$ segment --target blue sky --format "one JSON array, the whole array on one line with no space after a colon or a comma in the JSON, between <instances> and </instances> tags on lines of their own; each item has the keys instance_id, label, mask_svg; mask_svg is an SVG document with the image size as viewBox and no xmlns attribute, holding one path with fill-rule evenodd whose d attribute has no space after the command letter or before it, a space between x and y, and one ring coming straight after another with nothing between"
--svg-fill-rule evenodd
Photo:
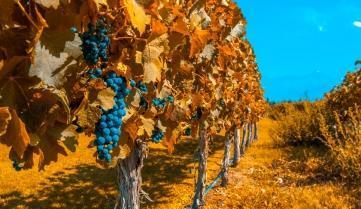
<instances>
[{"instance_id":1,"label":"blue sky","mask_svg":"<svg viewBox=\"0 0 361 209\"><path fill-rule=\"evenodd\" d=\"M354 70L354 63L357 59L361 59L361 0L242 0L236 0L243 12L248 22L247 29L247 36L254 48L262 75L262 83L266 93L266 97L273 101L296 100L307 97L313 100L321 97L334 86L340 83L346 72Z\"/></svg>"}]
</instances>

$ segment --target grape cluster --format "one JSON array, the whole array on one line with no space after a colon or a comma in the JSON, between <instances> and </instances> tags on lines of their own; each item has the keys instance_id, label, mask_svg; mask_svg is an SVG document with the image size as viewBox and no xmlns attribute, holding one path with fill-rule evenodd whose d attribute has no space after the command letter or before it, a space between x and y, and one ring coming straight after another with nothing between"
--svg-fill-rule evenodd
<instances>
[{"instance_id":1,"label":"grape cluster","mask_svg":"<svg viewBox=\"0 0 361 209\"><path fill-rule=\"evenodd\" d=\"M107 35L107 30L103 21L98 21L95 27L92 23L88 24L88 31L85 32L79 35L82 41L81 47L83 54L83 56L90 68L87 73L91 79L102 78L106 85L112 89L115 93L115 105L109 110L102 109L102 114L100 119L96 125L95 131L96 139L94 143L97 148L98 159L105 161L110 162L112 158L111 154L113 149L118 146L121 133L122 119L126 114L126 109L125 98L130 93L130 89L127 88L127 82L125 78L117 75L116 73L111 71L104 75L103 71L107 66L108 56L107 51L111 41ZM71 28L71 32L78 33L77 28ZM96 64L100 61L99 65Z\"/></svg>"},{"instance_id":2,"label":"grape cluster","mask_svg":"<svg viewBox=\"0 0 361 209\"><path fill-rule=\"evenodd\" d=\"M110 72L104 79L107 85L116 93L115 100L115 104L112 109L107 111L103 110L100 120L96 126L96 139L95 143L97 147L98 158L105 161L110 162L112 150L117 146L119 142L119 138L121 134L122 119L126 114L126 107L125 100L126 96L130 93L130 89L127 88L126 81L125 77L118 76L115 72Z\"/></svg>"},{"instance_id":3,"label":"grape cluster","mask_svg":"<svg viewBox=\"0 0 361 209\"><path fill-rule=\"evenodd\" d=\"M79 33L79 35L82 41L82 45L80 46L82 50L84 58L89 65L94 65L98 63L99 59L99 58L104 62L108 61L107 50L110 43L110 39L107 35L107 28L106 30L105 25L102 21L98 21L97 25L95 26L91 23L88 24L88 29L87 31L83 33ZM72 26L71 31L75 33L78 33L77 28L73 27Z\"/></svg>"},{"instance_id":4,"label":"grape cluster","mask_svg":"<svg viewBox=\"0 0 361 209\"><path fill-rule=\"evenodd\" d=\"M165 98L154 98L152 101L153 105L156 106L156 107L161 109L165 107L166 103L166 102L173 103L174 103L174 97L170 95L171 96L169 96Z\"/></svg>"},{"instance_id":5,"label":"grape cluster","mask_svg":"<svg viewBox=\"0 0 361 209\"><path fill-rule=\"evenodd\" d=\"M90 78L94 79L97 78L101 78L102 76L102 69L100 68L93 68L95 69L90 69L88 72L88 73L90 77Z\"/></svg>"},{"instance_id":6,"label":"grape cluster","mask_svg":"<svg viewBox=\"0 0 361 209\"><path fill-rule=\"evenodd\" d=\"M158 108L164 108L166 104L166 100L164 99L158 98L154 98L152 101L153 105L157 107Z\"/></svg>"},{"instance_id":7,"label":"grape cluster","mask_svg":"<svg viewBox=\"0 0 361 209\"><path fill-rule=\"evenodd\" d=\"M163 139L164 136L164 133L157 127L155 127L152 133L151 139L153 141L151 142L158 143Z\"/></svg>"},{"instance_id":8,"label":"grape cluster","mask_svg":"<svg viewBox=\"0 0 361 209\"><path fill-rule=\"evenodd\" d=\"M138 83L136 85L137 88L140 89L141 92L143 93L147 93L148 91L146 84L145 85L142 81L138 81Z\"/></svg>"}]
</instances>

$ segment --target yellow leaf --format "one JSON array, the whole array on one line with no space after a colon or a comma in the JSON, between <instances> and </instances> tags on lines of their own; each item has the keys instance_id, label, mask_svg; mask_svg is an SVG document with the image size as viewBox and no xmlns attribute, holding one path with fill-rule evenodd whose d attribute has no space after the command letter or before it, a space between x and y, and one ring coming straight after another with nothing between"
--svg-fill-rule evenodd
<instances>
[{"instance_id":1,"label":"yellow leaf","mask_svg":"<svg viewBox=\"0 0 361 209\"><path fill-rule=\"evenodd\" d=\"M146 25L150 23L150 19L149 16L147 16L142 6L141 6L134 0L124 0L124 4L125 6L131 22L134 27L138 29L138 30L141 34L145 32Z\"/></svg>"},{"instance_id":2,"label":"yellow leaf","mask_svg":"<svg viewBox=\"0 0 361 209\"><path fill-rule=\"evenodd\" d=\"M155 122L154 123L153 119L146 118L142 116L140 118L143 125L140 127L137 134L139 135L137 136L142 136L146 133L149 136L153 135L152 134L152 132L154 128Z\"/></svg>"},{"instance_id":3,"label":"yellow leaf","mask_svg":"<svg viewBox=\"0 0 361 209\"><path fill-rule=\"evenodd\" d=\"M166 33L148 43L145 48L143 53L144 71L144 76L143 81L146 83L152 82L156 82L161 80L162 73L162 69L165 68L163 61L161 58L161 55L168 50L168 34Z\"/></svg>"},{"instance_id":4,"label":"yellow leaf","mask_svg":"<svg viewBox=\"0 0 361 209\"><path fill-rule=\"evenodd\" d=\"M126 144L124 145L120 145L120 151L118 157L120 159L124 159L128 157L130 153L131 150L130 149L128 145Z\"/></svg>"},{"instance_id":5,"label":"yellow leaf","mask_svg":"<svg viewBox=\"0 0 361 209\"><path fill-rule=\"evenodd\" d=\"M114 98L115 96L115 92L110 88L105 88L107 89L103 89L98 92L97 93L95 100L90 104L94 105L98 105L102 107L103 109L108 110L112 108L115 104ZM89 99L91 99L91 96L89 96Z\"/></svg>"}]
</instances>

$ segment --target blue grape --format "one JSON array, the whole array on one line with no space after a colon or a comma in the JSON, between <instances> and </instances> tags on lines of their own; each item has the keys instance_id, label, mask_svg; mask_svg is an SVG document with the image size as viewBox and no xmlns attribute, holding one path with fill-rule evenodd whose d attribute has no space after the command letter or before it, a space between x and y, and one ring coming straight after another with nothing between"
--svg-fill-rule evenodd
<instances>
[{"instance_id":1,"label":"blue grape","mask_svg":"<svg viewBox=\"0 0 361 209\"><path fill-rule=\"evenodd\" d=\"M171 96L169 96L165 99L170 103L174 103L174 97L170 95Z\"/></svg>"},{"instance_id":2,"label":"blue grape","mask_svg":"<svg viewBox=\"0 0 361 209\"><path fill-rule=\"evenodd\" d=\"M104 149L98 149L98 159L103 160L107 162L111 162L111 155L109 152L118 146L120 134L121 134L122 119L126 114L126 109L125 98L129 89L127 90L125 78L119 76L114 72L108 72L103 78L109 87L114 91L116 95L114 99L115 103L113 107L109 110L102 109L102 115L99 121L96 126L97 138L103 137L105 141L104 144Z\"/></svg>"},{"instance_id":3,"label":"blue grape","mask_svg":"<svg viewBox=\"0 0 361 209\"><path fill-rule=\"evenodd\" d=\"M152 100L153 105L157 107L158 108L164 108L166 104L166 101L163 99L156 98Z\"/></svg>"},{"instance_id":4,"label":"blue grape","mask_svg":"<svg viewBox=\"0 0 361 209\"><path fill-rule=\"evenodd\" d=\"M136 86L136 82L134 80L130 80L130 85L131 87L135 87Z\"/></svg>"},{"instance_id":5,"label":"blue grape","mask_svg":"<svg viewBox=\"0 0 361 209\"><path fill-rule=\"evenodd\" d=\"M97 151L100 152L104 150L104 146L102 145L98 145L97 147Z\"/></svg>"},{"instance_id":6,"label":"blue grape","mask_svg":"<svg viewBox=\"0 0 361 209\"><path fill-rule=\"evenodd\" d=\"M164 133L158 128L156 126L154 130L153 130L151 138L152 142L157 143L158 143L163 139Z\"/></svg>"},{"instance_id":7,"label":"blue grape","mask_svg":"<svg viewBox=\"0 0 361 209\"><path fill-rule=\"evenodd\" d=\"M98 137L97 142L98 145L102 145L105 144L106 140L104 137Z\"/></svg>"},{"instance_id":8,"label":"blue grape","mask_svg":"<svg viewBox=\"0 0 361 209\"><path fill-rule=\"evenodd\" d=\"M112 140L112 137L110 135L105 137L105 141L108 145Z\"/></svg>"},{"instance_id":9,"label":"blue grape","mask_svg":"<svg viewBox=\"0 0 361 209\"><path fill-rule=\"evenodd\" d=\"M76 27L71 27L70 30L72 33L77 33L78 31Z\"/></svg>"},{"instance_id":10,"label":"blue grape","mask_svg":"<svg viewBox=\"0 0 361 209\"><path fill-rule=\"evenodd\" d=\"M110 134L110 129L106 128L105 127L102 131L105 136L109 136Z\"/></svg>"},{"instance_id":11,"label":"blue grape","mask_svg":"<svg viewBox=\"0 0 361 209\"><path fill-rule=\"evenodd\" d=\"M147 93L148 91L147 87L142 81L138 81L137 85L135 86L138 86L136 87L140 89L142 93Z\"/></svg>"},{"instance_id":12,"label":"blue grape","mask_svg":"<svg viewBox=\"0 0 361 209\"><path fill-rule=\"evenodd\" d=\"M83 57L91 69L87 72L90 78L94 79L97 78L101 78L106 84L109 87L114 91L116 95L114 99L115 105L109 110L101 109L102 114L96 126L95 132L96 138L95 143L97 146L98 159L110 162L111 160L111 154L108 152L112 150L118 145L122 124L122 119L126 114L126 109L125 98L130 93L130 89L127 88L127 82L125 78L116 74L115 72L111 71L105 74L103 71L108 66L107 62L109 58L107 54L110 43L110 39L107 34L109 32L105 26L104 20L100 19L96 24L89 23L87 30L83 33L79 33L82 43L80 47L83 53ZM146 87L143 83L141 89L146 90ZM76 28L71 28L72 32L77 32Z\"/></svg>"}]
</instances>

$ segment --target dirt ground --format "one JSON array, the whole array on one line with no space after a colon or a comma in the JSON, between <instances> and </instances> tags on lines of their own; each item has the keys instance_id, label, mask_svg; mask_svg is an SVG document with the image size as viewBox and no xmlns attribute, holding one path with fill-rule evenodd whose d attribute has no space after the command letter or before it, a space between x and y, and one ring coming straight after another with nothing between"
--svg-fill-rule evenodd
<instances>
[{"instance_id":1,"label":"dirt ground","mask_svg":"<svg viewBox=\"0 0 361 209\"><path fill-rule=\"evenodd\" d=\"M352 195L352 191L336 181L321 179L318 173L314 171L318 164L317 150L309 148L292 148L288 147L280 148L274 146L269 134L269 130L272 125L272 121L264 118L260 123L260 133L259 140L252 144L236 168L231 168L229 176L230 180L228 187L224 188L217 185L206 197L205 209L260 208L298 208L302 209L335 208L355 208L354 203L358 199ZM117 191L115 169L103 169L96 165L93 155L94 150L87 148L90 138L82 137L76 152L59 158L58 162L46 167L45 171L40 172L36 169L18 172L13 169L7 155L8 149L0 144L0 208L109 208L113 208ZM151 144L149 156L146 160L143 175L144 184L143 188L155 202L144 201L142 208L151 209L183 209L192 202L196 171L194 155L197 145L197 140L185 140L176 145L175 153L171 155L160 145ZM208 163L207 177L210 183L219 172L223 151L223 139L215 139L210 144L211 151Z\"/></svg>"}]
</instances>

